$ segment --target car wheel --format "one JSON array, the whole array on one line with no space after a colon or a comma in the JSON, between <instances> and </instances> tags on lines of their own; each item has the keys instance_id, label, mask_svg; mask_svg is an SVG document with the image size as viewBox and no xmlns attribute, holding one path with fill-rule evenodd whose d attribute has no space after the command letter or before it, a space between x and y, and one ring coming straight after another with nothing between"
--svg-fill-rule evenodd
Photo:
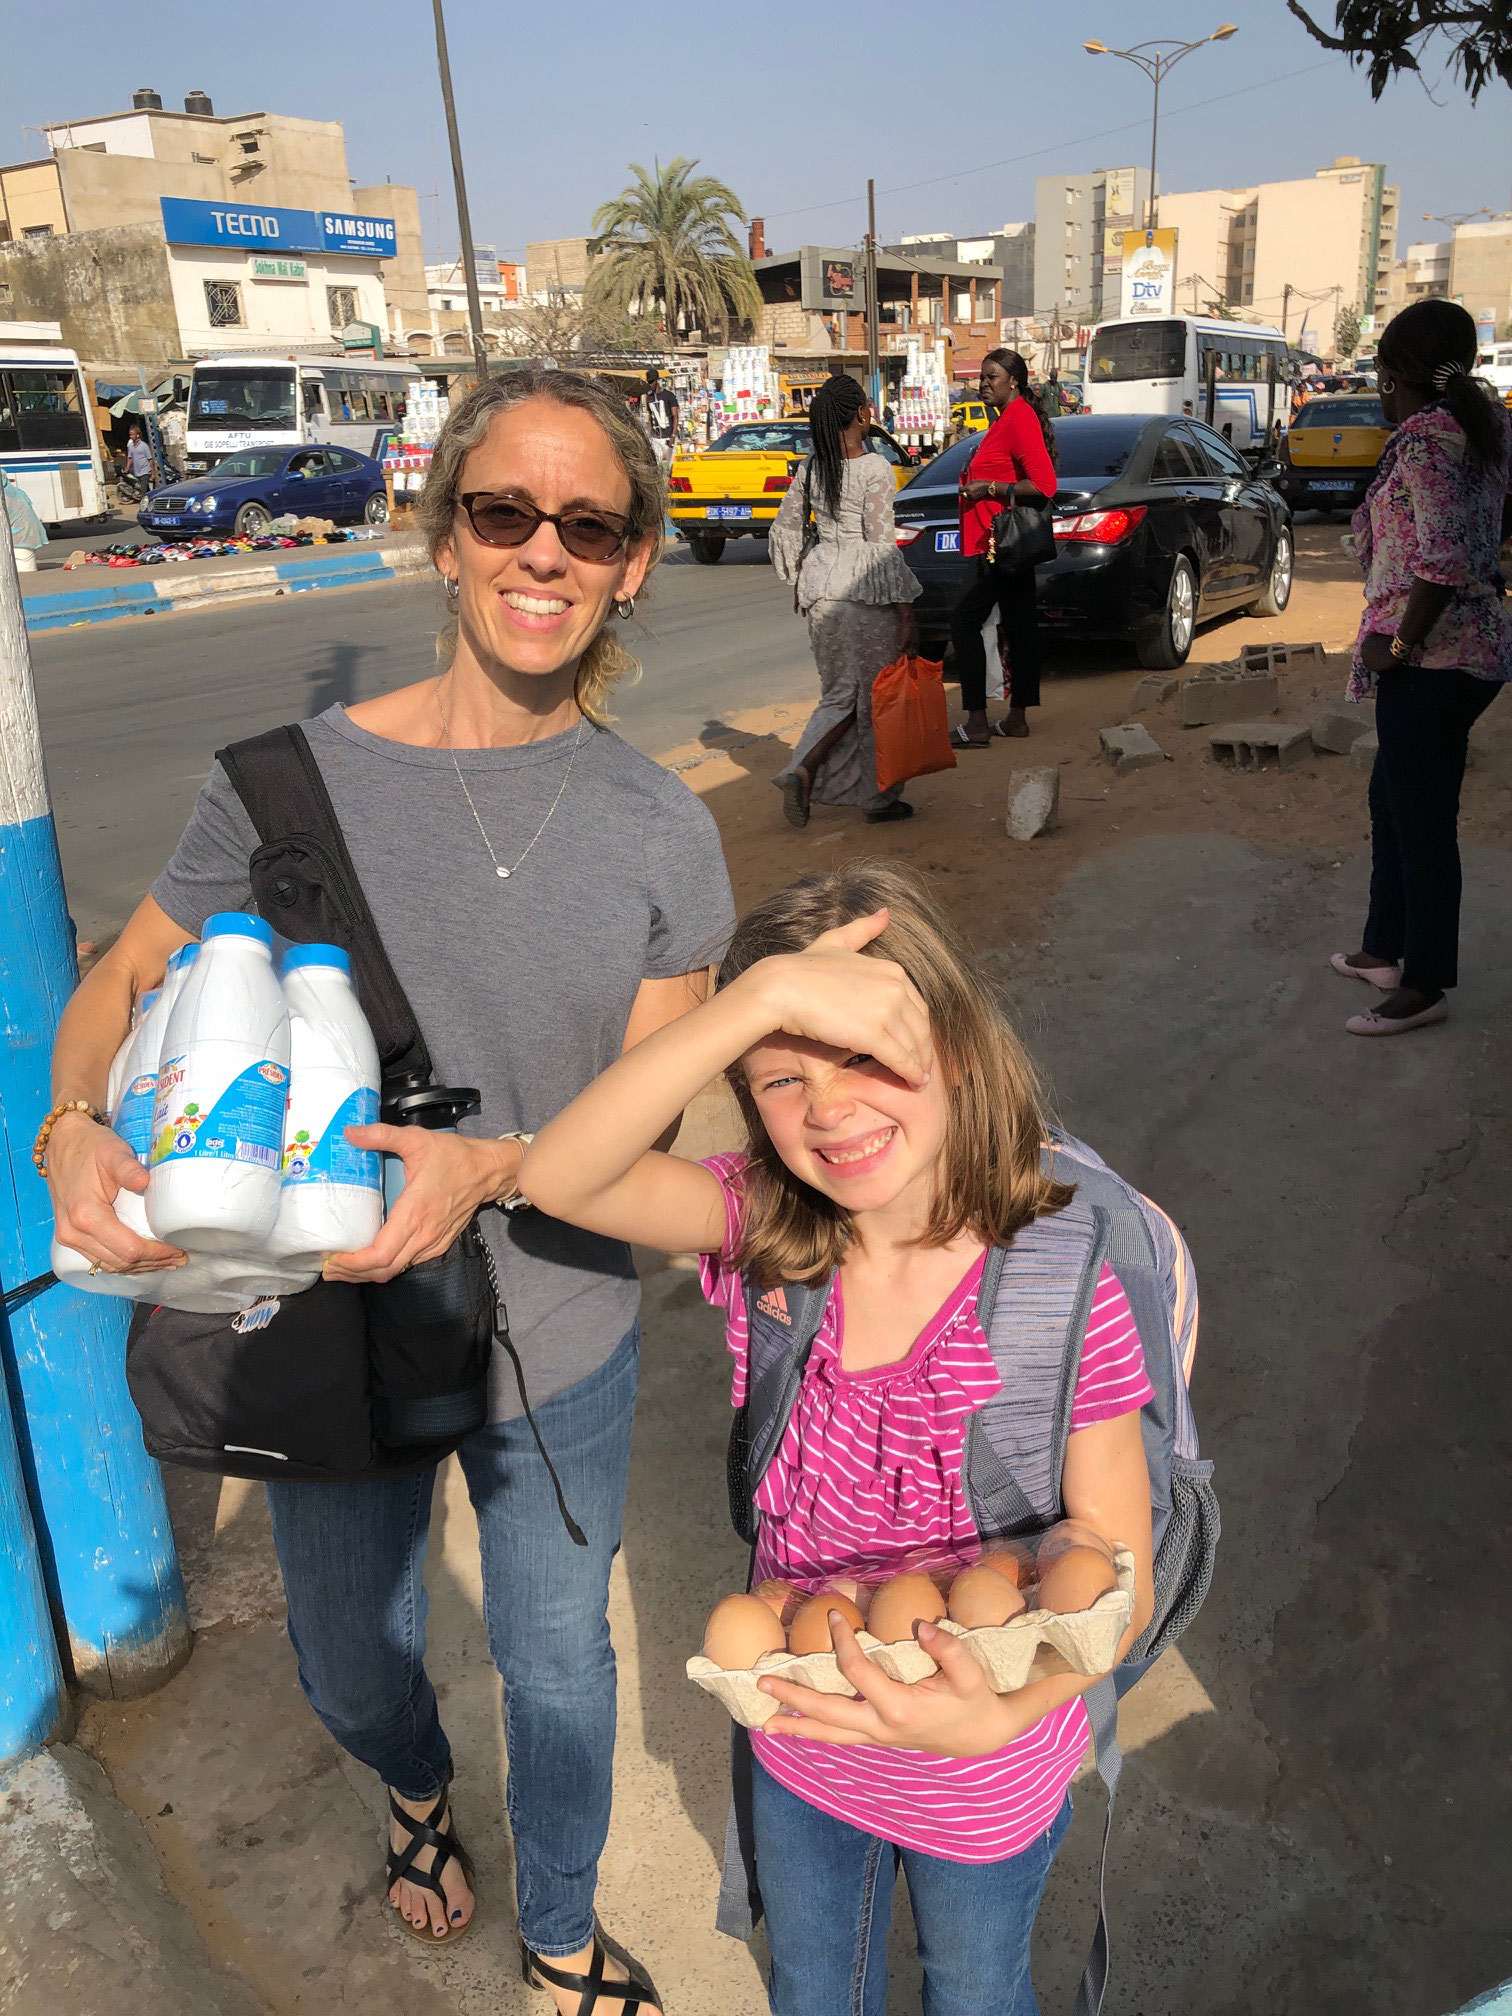
<instances>
[{"instance_id":1,"label":"car wheel","mask_svg":"<svg viewBox=\"0 0 1512 2016\"><path fill-rule=\"evenodd\" d=\"M376 492L367 499L364 509L364 521L370 525L379 525L389 523L389 511L386 492Z\"/></svg>"},{"instance_id":2,"label":"car wheel","mask_svg":"<svg viewBox=\"0 0 1512 2016\"><path fill-rule=\"evenodd\" d=\"M694 559L698 564L715 565L721 558L727 541L722 537L691 532L688 536L688 543Z\"/></svg>"},{"instance_id":3,"label":"car wheel","mask_svg":"<svg viewBox=\"0 0 1512 2016\"><path fill-rule=\"evenodd\" d=\"M1157 628L1137 643L1138 657L1143 668L1172 671L1185 663L1195 635L1197 603L1197 578L1191 562L1185 555L1178 555L1174 564L1164 612Z\"/></svg>"},{"instance_id":4,"label":"car wheel","mask_svg":"<svg viewBox=\"0 0 1512 2016\"><path fill-rule=\"evenodd\" d=\"M1277 534L1270 576L1264 594L1250 606L1249 613L1262 617L1275 617L1283 614L1289 603L1294 573L1294 546L1291 528L1287 525L1280 528Z\"/></svg>"},{"instance_id":5,"label":"car wheel","mask_svg":"<svg viewBox=\"0 0 1512 2016\"><path fill-rule=\"evenodd\" d=\"M256 537L265 532L272 519L267 509L259 503L249 502L241 507L236 516L234 527L236 535L242 537Z\"/></svg>"}]
</instances>

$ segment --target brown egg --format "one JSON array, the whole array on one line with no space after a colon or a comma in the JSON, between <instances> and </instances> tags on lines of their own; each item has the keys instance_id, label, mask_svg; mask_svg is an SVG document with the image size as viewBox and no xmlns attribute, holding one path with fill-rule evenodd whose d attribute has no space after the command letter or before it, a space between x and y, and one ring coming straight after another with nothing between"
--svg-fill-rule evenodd
<instances>
[{"instance_id":1,"label":"brown egg","mask_svg":"<svg viewBox=\"0 0 1512 2016\"><path fill-rule=\"evenodd\" d=\"M864 1627L860 1610L852 1600L830 1588L802 1602L792 1618L788 1634L788 1649L801 1656L830 1652L834 1649L828 1619L831 1610L840 1613L856 1632Z\"/></svg>"},{"instance_id":2,"label":"brown egg","mask_svg":"<svg viewBox=\"0 0 1512 2016\"><path fill-rule=\"evenodd\" d=\"M766 1603L752 1593L727 1596L716 1606L707 1623L703 1648L704 1655L726 1671L748 1671L765 1654L785 1650L785 1636L781 1622Z\"/></svg>"},{"instance_id":3,"label":"brown egg","mask_svg":"<svg viewBox=\"0 0 1512 2016\"><path fill-rule=\"evenodd\" d=\"M868 1616L867 1627L873 1637L885 1644L897 1643L914 1635L914 1626L919 1621L936 1622L946 1614L946 1601L931 1578L923 1573L907 1573L899 1576L884 1584L873 1597Z\"/></svg>"},{"instance_id":4,"label":"brown egg","mask_svg":"<svg viewBox=\"0 0 1512 2016\"><path fill-rule=\"evenodd\" d=\"M1076 1547L1062 1554L1043 1573L1037 1590L1040 1609L1068 1615L1089 1609L1101 1596L1115 1588L1117 1579L1113 1563L1091 1547Z\"/></svg>"},{"instance_id":5,"label":"brown egg","mask_svg":"<svg viewBox=\"0 0 1512 2016\"><path fill-rule=\"evenodd\" d=\"M1111 1563L1112 1551L1105 1539L1086 1523L1074 1520L1064 1520L1049 1529L1040 1539L1036 1552L1038 1572L1042 1575L1051 1564L1073 1549L1085 1548L1100 1554Z\"/></svg>"},{"instance_id":6,"label":"brown egg","mask_svg":"<svg viewBox=\"0 0 1512 2016\"><path fill-rule=\"evenodd\" d=\"M750 1593L769 1607L779 1620L786 1624L801 1599L799 1593L792 1584L778 1579L768 1579L757 1585Z\"/></svg>"},{"instance_id":7,"label":"brown egg","mask_svg":"<svg viewBox=\"0 0 1512 2016\"><path fill-rule=\"evenodd\" d=\"M836 1576L827 1579L823 1586L823 1590L837 1593L847 1598L865 1616L869 1606L871 1592L866 1586L853 1578Z\"/></svg>"},{"instance_id":8,"label":"brown egg","mask_svg":"<svg viewBox=\"0 0 1512 2016\"><path fill-rule=\"evenodd\" d=\"M954 1579L949 1596L949 1617L967 1629L1001 1626L1025 1609L1025 1599L1015 1584L989 1564L984 1562L965 1570Z\"/></svg>"},{"instance_id":9,"label":"brown egg","mask_svg":"<svg viewBox=\"0 0 1512 2016\"><path fill-rule=\"evenodd\" d=\"M1007 1579L1017 1588L1024 1589L1034 1580L1034 1562L1029 1550L1018 1543L1007 1541L989 1542L982 1555L980 1565L989 1569L1000 1577Z\"/></svg>"}]
</instances>

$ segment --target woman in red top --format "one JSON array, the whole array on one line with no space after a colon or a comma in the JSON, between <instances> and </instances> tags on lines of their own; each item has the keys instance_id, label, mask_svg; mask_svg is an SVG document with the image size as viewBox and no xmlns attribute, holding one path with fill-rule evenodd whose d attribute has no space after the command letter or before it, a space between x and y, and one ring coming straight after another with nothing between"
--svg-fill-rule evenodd
<instances>
[{"instance_id":1,"label":"woman in red top","mask_svg":"<svg viewBox=\"0 0 1512 2016\"><path fill-rule=\"evenodd\" d=\"M1040 654L1033 565L1004 576L989 571L986 559L992 520L1013 504L1045 505L1056 493L1053 428L1028 386L1028 366L1018 352L1000 347L987 353L980 372L979 395L999 413L966 468L960 492L963 553L974 560L967 587L951 614L951 633L965 719L951 734L957 748L987 747L994 733L1015 738L1029 735L1025 709L1039 704ZM994 732L986 714L986 660L981 628L996 607L1010 658L1009 712Z\"/></svg>"}]
</instances>

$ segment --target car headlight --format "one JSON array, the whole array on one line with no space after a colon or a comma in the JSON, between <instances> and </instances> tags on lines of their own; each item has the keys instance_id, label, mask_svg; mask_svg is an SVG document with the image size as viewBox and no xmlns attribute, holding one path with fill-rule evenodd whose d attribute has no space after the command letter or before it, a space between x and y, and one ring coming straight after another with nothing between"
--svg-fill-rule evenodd
<instances>
[{"instance_id":1,"label":"car headlight","mask_svg":"<svg viewBox=\"0 0 1512 2016\"><path fill-rule=\"evenodd\" d=\"M214 510L218 500L214 493L203 497L200 501L199 510L207 513Z\"/></svg>"}]
</instances>

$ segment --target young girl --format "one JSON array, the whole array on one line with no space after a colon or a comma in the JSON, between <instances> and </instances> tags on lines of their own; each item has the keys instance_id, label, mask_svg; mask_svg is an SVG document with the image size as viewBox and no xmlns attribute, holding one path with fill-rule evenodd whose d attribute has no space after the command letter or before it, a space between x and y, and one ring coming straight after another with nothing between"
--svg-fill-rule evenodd
<instances>
[{"instance_id":1,"label":"young girl","mask_svg":"<svg viewBox=\"0 0 1512 2016\"><path fill-rule=\"evenodd\" d=\"M968 1418L1001 1388L976 1306L987 1250L1072 1194L1040 1171L1043 1125L1031 1066L987 988L915 879L879 864L810 878L762 902L739 926L713 999L627 1052L537 1137L520 1173L523 1190L544 1211L605 1234L702 1256L705 1293L725 1311L736 1406L745 1400L747 1289L830 1282L829 1298L782 1441L756 1493L759 1524L753 1579L777 1577L814 1589L835 1575L886 1574L925 1558L974 1559L981 1545L961 1477ZM1036 2016L1028 1953L1039 1900L1071 1812L1067 1788L1089 1740L1082 1677L1046 1678L1002 1697L951 1634L920 1624L917 1637L940 1668L931 1680L899 1685L871 1664L836 1611L830 1630L854 1700L764 1679L783 1711L753 1736L755 1865L769 1930L773 2016L880 2016L886 2000L885 1941L896 1869L908 1879L930 2016ZM1063 1476L1064 1512L1133 1550L1138 1583L1125 1652L1152 1615L1150 1492L1138 1411L1152 1393L1124 1290L1104 1267L1086 1324ZM718 1073L727 1071L750 1134L747 1151L692 1164L652 1149L690 1100Z\"/></svg>"}]
</instances>

